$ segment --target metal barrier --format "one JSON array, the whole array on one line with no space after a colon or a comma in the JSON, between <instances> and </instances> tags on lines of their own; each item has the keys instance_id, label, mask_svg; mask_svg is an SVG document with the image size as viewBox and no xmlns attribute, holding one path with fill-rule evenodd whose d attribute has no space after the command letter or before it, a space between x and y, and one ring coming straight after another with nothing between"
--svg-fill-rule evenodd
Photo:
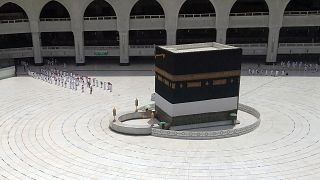
<instances>
[{"instance_id":1,"label":"metal barrier","mask_svg":"<svg viewBox=\"0 0 320 180\"><path fill-rule=\"evenodd\" d=\"M269 15L269 12L246 12L242 13L230 13L230 16L264 16Z\"/></svg>"},{"instance_id":2,"label":"metal barrier","mask_svg":"<svg viewBox=\"0 0 320 180\"><path fill-rule=\"evenodd\" d=\"M25 22L29 22L29 20L27 19L16 19L14 20L0 20L0 24L11 23L18 23Z\"/></svg>"},{"instance_id":3,"label":"metal barrier","mask_svg":"<svg viewBox=\"0 0 320 180\"><path fill-rule=\"evenodd\" d=\"M267 47L267 44L261 43L259 44L227 44L231 46L242 47Z\"/></svg>"},{"instance_id":4,"label":"metal barrier","mask_svg":"<svg viewBox=\"0 0 320 180\"><path fill-rule=\"evenodd\" d=\"M84 20L110 20L117 19L117 17L115 16L98 16L96 17L84 17Z\"/></svg>"},{"instance_id":5,"label":"metal barrier","mask_svg":"<svg viewBox=\"0 0 320 180\"><path fill-rule=\"evenodd\" d=\"M118 49L121 47L117 46L85 46L85 50L103 50L114 49Z\"/></svg>"},{"instance_id":6,"label":"metal barrier","mask_svg":"<svg viewBox=\"0 0 320 180\"><path fill-rule=\"evenodd\" d=\"M130 16L130 19L160 19L165 18L165 15L137 15L133 16Z\"/></svg>"},{"instance_id":7,"label":"metal barrier","mask_svg":"<svg viewBox=\"0 0 320 180\"><path fill-rule=\"evenodd\" d=\"M26 47L22 48L15 48L1 49L0 50L1 53L6 53L15 52L22 51L33 50L33 47Z\"/></svg>"},{"instance_id":8,"label":"metal barrier","mask_svg":"<svg viewBox=\"0 0 320 180\"><path fill-rule=\"evenodd\" d=\"M131 45L128 47L133 48L155 48L156 45Z\"/></svg>"},{"instance_id":9,"label":"metal barrier","mask_svg":"<svg viewBox=\"0 0 320 180\"><path fill-rule=\"evenodd\" d=\"M75 49L75 47L73 46L44 46L43 45L42 50L52 50L67 49Z\"/></svg>"},{"instance_id":10,"label":"metal barrier","mask_svg":"<svg viewBox=\"0 0 320 180\"><path fill-rule=\"evenodd\" d=\"M203 14L179 14L179 16L177 17L182 18L188 18L203 17L216 17L216 14L214 13L207 13Z\"/></svg>"},{"instance_id":11,"label":"metal barrier","mask_svg":"<svg viewBox=\"0 0 320 180\"><path fill-rule=\"evenodd\" d=\"M279 47L308 47L313 46L311 47L316 47L320 46L320 43L279 43Z\"/></svg>"},{"instance_id":12,"label":"metal barrier","mask_svg":"<svg viewBox=\"0 0 320 180\"><path fill-rule=\"evenodd\" d=\"M315 10L317 11L286 11L284 12L284 16L300 16L315 15L320 15L320 10Z\"/></svg>"},{"instance_id":13,"label":"metal barrier","mask_svg":"<svg viewBox=\"0 0 320 180\"><path fill-rule=\"evenodd\" d=\"M40 18L40 21L71 21L71 18Z\"/></svg>"}]
</instances>

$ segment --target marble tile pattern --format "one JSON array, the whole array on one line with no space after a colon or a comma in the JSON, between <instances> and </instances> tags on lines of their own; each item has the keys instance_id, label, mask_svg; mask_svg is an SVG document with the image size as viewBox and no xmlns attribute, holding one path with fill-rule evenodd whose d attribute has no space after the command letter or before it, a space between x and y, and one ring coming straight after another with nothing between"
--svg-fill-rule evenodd
<instances>
[{"instance_id":1,"label":"marble tile pattern","mask_svg":"<svg viewBox=\"0 0 320 180\"><path fill-rule=\"evenodd\" d=\"M108 93L94 88L94 94L76 92L49 84L29 77L19 77L0 80L0 179L131 179L242 179L320 179L320 135L319 131L320 123L320 78L314 77L241 77L240 102L255 108L261 113L261 124L255 131L241 136L222 139L206 140L190 140L162 138L151 136L131 136L119 134L110 130L108 126L109 120L112 116L112 110L115 106L119 113L135 109L134 104L135 97L139 99L141 105L150 103L150 95L154 90L154 76L131 71L129 76L119 72L111 71L105 75L98 78L113 82L113 93Z\"/></svg>"}]
</instances>

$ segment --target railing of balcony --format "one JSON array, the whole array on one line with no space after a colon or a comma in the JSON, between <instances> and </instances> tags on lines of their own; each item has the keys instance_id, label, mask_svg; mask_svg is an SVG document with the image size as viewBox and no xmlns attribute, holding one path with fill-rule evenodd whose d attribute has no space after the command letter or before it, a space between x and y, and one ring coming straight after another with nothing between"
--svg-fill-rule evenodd
<instances>
[{"instance_id":1,"label":"railing of balcony","mask_svg":"<svg viewBox=\"0 0 320 180\"><path fill-rule=\"evenodd\" d=\"M267 44L263 43L259 44L256 43L252 44L229 44L230 46L243 47L262 47L266 48L267 46Z\"/></svg>"},{"instance_id":2,"label":"railing of balcony","mask_svg":"<svg viewBox=\"0 0 320 180\"><path fill-rule=\"evenodd\" d=\"M279 43L279 47L311 47L309 46L313 47L317 47L320 46L320 43Z\"/></svg>"},{"instance_id":3,"label":"railing of balcony","mask_svg":"<svg viewBox=\"0 0 320 180\"><path fill-rule=\"evenodd\" d=\"M284 14L286 16L301 16L316 15L320 15L320 10L316 10L318 11L285 11Z\"/></svg>"},{"instance_id":4,"label":"railing of balcony","mask_svg":"<svg viewBox=\"0 0 320 180\"><path fill-rule=\"evenodd\" d=\"M242 13L230 13L230 16L265 16L269 15L269 12L246 12Z\"/></svg>"},{"instance_id":5,"label":"railing of balcony","mask_svg":"<svg viewBox=\"0 0 320 180\"><path fill-rule=\"evenodd\" d=\"M165 15L137 15L133 16L130 16L130 19L160 19L165 18Z\"/></svg>"},{"instance_id":6,"label":"railing of balcony","mask_svg":"<svg viewBox=\"0 0 320 180\"><path fill-rule=\"evenodd\" d=\"M27 19L16 19L14 20L0 20L0 24L11 23L18 23L25 22L29 22L29 20Z\"/></svg>"},{"instance_id":7,"label":"railing of balcony","mask_svg":"<svg viewBox=\"0 0 320 180\"><path fill-rule=\"evenodd\" d=\"M115 16L99 16L97 17L84 17L84 20L110 20L117 19L117 17Z\"/></svg>"},{"instance_id":8,"label":"railing of balcony","mask_svg":"<svg viewBox=\"0 0 320 180\"><path fill-rule=\"evenodd\" d=\"M71 18L40 18L40 21L71 21Z\"/></svg>"},{"instance_id":9,"label":"railing of balcony","mask_svg":"<svg viewBox=\"0 0 320 180\"><path fill-rule=\"evenodd\" d=\"M216 14L214 13L207 13L203 14L179 14L179 16L177 17L182 18L188 18L203 17L216 17Z\"/></svg>"},{"instance_id":10,"label":"railing of balcony","mask_svg":"<svg viewBox=\"0 0 320 180\"><path fill-rule=\"evenodd\" d=\"M33 50L33 47L25 47L21 48L15 48L1 49L0 50L1 53L5 53L16 52L24 51Z\"/></svg>"},{"instance_id":11,"label":"railing of balcony","mask_svg":"<svg viewBox=\"0 0 320 180\"><path fill-rule=\"evenodd\" d=\"M128 47L133 48L154 48L157 46L155 45L131 45Z\"/></svg>"},{"instance_id":12,"label":"railing of balcony","mask_svg":"<svg viewBox=\"0 0 320 180\"><path fill-rule=\"evenodd\" d=\"M121 47L117 46L85 46L85 50L107 50L110 49L108 50L113 49L118 49Z\"/></svg>"},{"instance_id":13,"label":"railing of balcony","mask_svg":"<svg viewBox=\"0 0 320 180\"><path fill-rule=\"evenodd\" d=\"M76 48L73 46L44 46L43 45L42 50L73 50Z\"/></svg>"}]
</instances>

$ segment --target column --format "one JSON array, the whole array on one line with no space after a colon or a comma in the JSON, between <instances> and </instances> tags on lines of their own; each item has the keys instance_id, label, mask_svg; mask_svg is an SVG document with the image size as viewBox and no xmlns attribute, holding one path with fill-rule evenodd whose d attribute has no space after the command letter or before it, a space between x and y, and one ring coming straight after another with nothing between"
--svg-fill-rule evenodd
<instances>
[{"instance_id":1,"label":"column","mask_svg":"<svg viewBox=\"0 0 320 180\"><path fill-rule=\"evenodd\" d=\"M40 33L38 32L32 32L32 38L33 46L34 62L37 65L43 65L43 59L41 54L41 50Z\"/></svg>"},{"instance_id":2,"label":"column","mask_svg":"<svg viewBox=\"0 0 320 180\"><path fill-rule=\"evenodd\" d=\"M167 40L167 45L175 45L176 43L176 35L177 29L168 29L166 30Z\"/></svg>"},{"instance_id":3,"label":"column","mask_svg":"<svg viewBox=\"0 0 320 180\"><path fill-rule=\"evenodd\" d=\"M277 61L278 48L279 40L280 31L280 27L269 27L269 34L268 43L267 56L266 63L273 63Z\"/></svg>"},{"instance_id":4,"label":"column","mask_svg":"<svg viewBox=\"0 0 320 180\"><path fill-rule=\"evenodd\" d=\"M129 31L121 31L119 32L120 48L120 64L121 66L125 66L130 65L129 58Z\"/></svg>"},{"instance_id":5,"label":"column","mask_svg":"<svg viewBox=\"0 0 320 180\"><path fill-rule=\"evenodd\" d=\"M116 1L116 4L115 9L120 9L122 10L117 13L117 27L119 34L120 61L119 65L122 66L128 66L130 65L129 52L129 40L130 20L130 15L131 9L134 5L136 1L128 1L128 3L124 3L121 1Z\"/></svg>"},{"instance_id":6,"label":"column","mask_svg":"<svg viewBox=\"0 0 320 180\"><path fill-rule=\"evenodd\" d=\"M227 44L226 43L227 28L226 27L222 28L221 27L217 27L216 32L217 30L216 42L223 44Z\"/></svg>"},{"instance_id":7,"label":"column","mask_svg":"<svg viewBox=\"0 0 320 180\"><path fill-rule=\"evenodd\" d=\"M74 33L73 31L74 37L74 42L75 52L75 56L76 64L79 65L83 65L85 64L84 47L84 41L83 32L81 31L75 31Z\"/></svg>"},{"instance_id":8,"label":"column","mask_svg":"<svg viewBox=\"0 0 320 180\"><path fill-rule=\"evenodd\" d=\"M215 5L216 15L216 26L217 36L216 40L217 42L222 44L226 44L227 34L227 30L229 26L229 14L231 10L231 9L236 1L237 0L209 0Z\"/></svg>"},{"instance_id":9,"label":"column","mask_svg":"<svg viewBox=\"0 0 320 180\"><path fill-rule=\"evenodd\" d=\"M41 52L41 42L39 28L39 24L37 20L30 20L30 25L32 37L33 48L34 60L35 65L41 65L43 64L43 60Z\"/></svg>"},{"instance_id":10,"label":"column","mask_svg":"<svg viewBox=\"0 0 320 180\"><path fill-rule=\"evenodd\" d=\"M277 57L279 40L280 30L282 26L283 22L283 17L285 9L290 0L284 0L278 1L270 0L266 0L267 5L268 3L269 11L269 33L268 44L267 55L266 64L272 64L277 61Z\"/></svg>"},{"instance_id":11,"label":"column","mask_svg":"<svg viewBox=\"0 0 320 180\"><path fill-rule=\"evenodd\" d=\"M180 8L178 7L181 7L184 1L178 0L179 1L167 0L157 0L162 3L160 4L165 4L164 8L165 16L165 27L167 38L166 37L167 41L166 44L169 45L175 45L176 43L176 36L178 24L178 16Z\"/></svg>"}]
</instances>

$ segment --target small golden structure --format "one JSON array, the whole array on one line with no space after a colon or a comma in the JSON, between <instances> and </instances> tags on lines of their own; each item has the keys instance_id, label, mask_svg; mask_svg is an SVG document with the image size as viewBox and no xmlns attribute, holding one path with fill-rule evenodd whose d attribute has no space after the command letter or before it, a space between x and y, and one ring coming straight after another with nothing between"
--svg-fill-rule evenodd
<instances>
[{"instance_id":1,"label":"small golden structure","mask_svg":"<svg viewBox=\"0 0 320 180\"><path fill-rule=\"evenodd\" d=\"M165 59L166 55L164 54L156 54L155 57L155 59L159 57L162 57L162 59Z\"/></svg>"}]
</instances>

